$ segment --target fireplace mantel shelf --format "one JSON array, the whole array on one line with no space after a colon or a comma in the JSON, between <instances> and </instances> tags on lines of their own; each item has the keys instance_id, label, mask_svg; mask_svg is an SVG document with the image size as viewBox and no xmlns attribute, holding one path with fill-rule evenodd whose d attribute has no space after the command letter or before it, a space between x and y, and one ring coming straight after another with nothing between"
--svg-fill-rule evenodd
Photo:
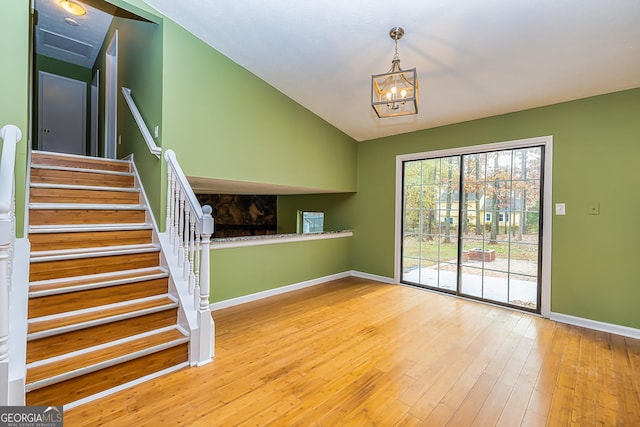
<instances>
[{"instance_id":1,"label":"fireplace mantel shelf","mask_svg":"<svg viewBox=\"0 0 640 427\"><path fill-rule=\"evenodd\" d=\"M322 233L300 234L280 234L270 235L248 236L221 238L217 238L211 239L211 250L240 247L297 242L302 241L317 240L348 237L353 236L353 230L342 230L340 231L327 231Z\"/></svg>"}]
</instances>

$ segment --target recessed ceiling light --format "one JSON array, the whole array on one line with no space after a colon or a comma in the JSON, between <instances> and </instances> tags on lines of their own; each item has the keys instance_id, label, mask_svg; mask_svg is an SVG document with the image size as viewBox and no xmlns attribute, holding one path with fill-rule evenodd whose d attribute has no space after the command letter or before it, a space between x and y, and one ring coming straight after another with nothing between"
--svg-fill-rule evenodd
<instances>
[{"instance_id":1,"label":"recessed ceiling light","mask_svg":"<svg viewBox=\"0 0 640 427\"><path fill-rule=\"evenodd\" d=\"M64 19L64 22L68 24L69 25L73 26L77 26L80 24L77 21L71 18L68 17Z\"/></svg>"},{"instance_id":2,"label":"recessed ceiling light","mask_svg":"<svg viewBox=\"0 0 640 427\"><path fill-rule=\"evenodd\" d=\"M84 7L78 3L75 2L70 0L61 0L59 3L62 8L73 15L77 16L81 16L86 14L86 11Z\"/></svg>"}]
</instances>

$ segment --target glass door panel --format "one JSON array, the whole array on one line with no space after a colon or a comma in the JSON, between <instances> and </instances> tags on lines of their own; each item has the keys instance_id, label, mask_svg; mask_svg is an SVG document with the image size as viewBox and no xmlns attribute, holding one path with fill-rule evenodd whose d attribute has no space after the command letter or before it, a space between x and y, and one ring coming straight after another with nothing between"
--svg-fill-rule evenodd
<instances>
[{"instance_id":1,"label":"glass door panel","mask_svg":"<svg viewBox=\"0 0 640 427\"><path fill-rule=\"evenodd\" d=\"M411 161L404 163L402 281L409 283L539 312L540 268L540 200L542 184L542 146Z\"/></svg>"}]
</instances>

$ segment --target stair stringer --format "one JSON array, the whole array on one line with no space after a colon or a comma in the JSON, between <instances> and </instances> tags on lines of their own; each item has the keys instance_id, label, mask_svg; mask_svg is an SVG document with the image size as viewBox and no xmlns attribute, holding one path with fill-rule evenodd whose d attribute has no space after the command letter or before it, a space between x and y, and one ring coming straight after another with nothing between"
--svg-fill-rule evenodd
<instances>
[{"instance_id":1,"label":"stair stringer","mask_svg":"<svg viewBox=\"0 0 640 427\"><path fill-rule=\"evenodd\" d=\"M134 160L134 155L131 154L123 159L130 161L134 178L134 183L136 187L140 189L140 203L146 206L145 213L147 222L153 225L153 243L159 244L160 248L160 266L166 269L169 273L169 294L179 303L177 324L184 334L189 337L189 364L193 366L197 365L197 358L200 346L198 340L198 311L194 296L189 293L189 287L188 280L182 279L183 275L183 269L179 264L178 257L173 255L168 233L166 231L161 233L156 220L150 209L150 204L136 166Z\"/></svg>"}]
</instances>

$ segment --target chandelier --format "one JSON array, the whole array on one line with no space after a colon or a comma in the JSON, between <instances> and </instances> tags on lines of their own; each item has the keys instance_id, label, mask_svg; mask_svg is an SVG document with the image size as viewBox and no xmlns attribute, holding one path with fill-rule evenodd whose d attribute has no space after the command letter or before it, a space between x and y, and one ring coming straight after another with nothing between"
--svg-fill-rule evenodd
<instances>
[{"instance_id":1,"label":"chandelier","mask_svg":"<svg viewBox=\"0 0 640 427\"><path fill-rule=\"evenodd\" d=\"M372 107L379 118L392 117L417 114L418 83L416 69L404 70L400 67L400 61L398 53L398 41L404 36L404 29L400 27L395 27L390 30L389 34L391 38L395 43L395 49L391 67L388 73L372 75L371 100Z\"/></svg>"}]
</instances>

